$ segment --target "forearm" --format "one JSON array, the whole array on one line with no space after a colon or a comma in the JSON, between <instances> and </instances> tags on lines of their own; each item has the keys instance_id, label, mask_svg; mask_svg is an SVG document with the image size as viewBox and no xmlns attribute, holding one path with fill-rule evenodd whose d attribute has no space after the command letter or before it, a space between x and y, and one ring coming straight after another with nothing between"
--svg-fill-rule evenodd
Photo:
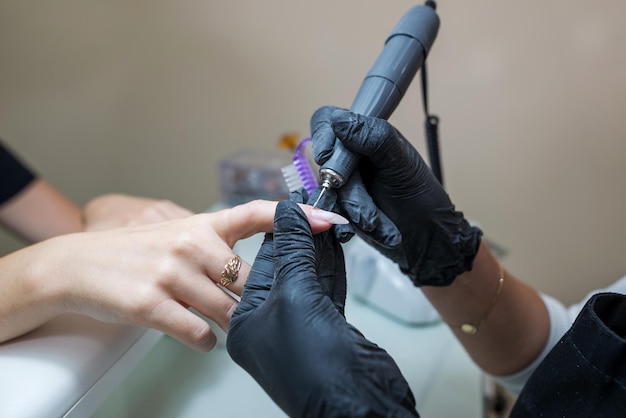
<instances>
[{"instance_id":1,"label":"forearm","mask_svg":"<svg viewBox=\"0 0 626 418\"><path fill-rule=\"evenodd\" d=\"M17 195L0 207L0 222L20 236L30 242L38 242L62 234L82 231L84 227L82 217L82 210L53 187L42 179L36 179Z\"/></svg>"},{"instance_id":2,"label":"forearm","mask_svg":"<svg viewBox=\"0 0 626 418\"><path fill-rule=\"evenodd\" d=\"M498 262L483 242L476 257L472 270L461 275L448 287L423 287L424 294L438 311L445 322L450 325L456 336L479 367L492 375L506 375L514 373L529 365L540 353L544 347L548 337L550 326L549 316L544 304L537 292L505 271L502 289L492 310L480 325L478 332L472 335L465 334L458 328L461 324L469 322L475 323L482 318L497 292L500 272Z\"/></svg>"},{"instance_id":3,"label":"forearm","mask_svg":"<svg viewBox=\"0 0 626 418\"><path fill-rule=\"evenodd\" d=\"M0 258L0 318L0 343L23 334L41 325L61 313L62 300L58 291L59 282L55 280L56 276L54 268L49 268L55 263L49 263L43 243L25 248Z\"/></svg>"}]
</instances>

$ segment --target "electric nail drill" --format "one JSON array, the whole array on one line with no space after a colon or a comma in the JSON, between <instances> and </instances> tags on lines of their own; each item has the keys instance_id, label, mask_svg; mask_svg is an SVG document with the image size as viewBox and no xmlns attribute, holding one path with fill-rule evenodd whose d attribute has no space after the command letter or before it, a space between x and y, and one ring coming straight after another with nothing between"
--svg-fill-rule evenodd
<instances>
[{"instance_id":1,"label":"electric nail drill","mask_svg":"<svg viewBox=\"0 0 626 418\"><path fill-rule=\"evenodd\" d=\"M434 9L434 2L427 1L425 5L415 6L405 13L385 42L384 48L362 83L350 110L355 113L362 115L388 119L399 103L415 75L422 65L435 39L439 26L439 19ZM331 188L337 188L343 185L357 165L359 157L344 147L341 141L337 140L331 157L322 166L319 171L322 189L314 205L315 208L323 195Z\"/></svg>"}]
</instances>

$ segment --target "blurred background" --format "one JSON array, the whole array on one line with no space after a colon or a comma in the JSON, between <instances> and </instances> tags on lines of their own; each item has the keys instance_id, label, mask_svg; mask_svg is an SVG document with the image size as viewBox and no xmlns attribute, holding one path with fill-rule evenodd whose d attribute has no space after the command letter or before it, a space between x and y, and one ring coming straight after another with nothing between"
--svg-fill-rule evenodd
<instances>
[{"instance_id":1,"label":"blurred background","mask_svg":"<svg viewBox=\"0 0 626 418\"><path fill-rule=\"evenodd\" d=\"M418 2L358 0L299 2L281 0L202 1L198 0L102 1L57 0L53 2L6 0L0 1L0 137L41 175L81 205L100 193L117 192L169 199L198 212L219 200L219 160L242 149L274 149L280 136L291 131L307 137L309 118L317 107L328 104L349 107L360 84L400 16ZM605 285L625 274L626 154L626 48L625 3L619 0L596 2L573 0L499 2L454 0L437 2L442 27L428 59L431 111L441 117L441 150L445 185L458 208L480 224L488 237L510 250L504 264L519 277L567 303L579 300L590 290ZM420 85L417 78L390 121L421 150L425 151ZM7 233L0 236L0 250L3 254L22 245Z\"/></svg>"}]
</instances>

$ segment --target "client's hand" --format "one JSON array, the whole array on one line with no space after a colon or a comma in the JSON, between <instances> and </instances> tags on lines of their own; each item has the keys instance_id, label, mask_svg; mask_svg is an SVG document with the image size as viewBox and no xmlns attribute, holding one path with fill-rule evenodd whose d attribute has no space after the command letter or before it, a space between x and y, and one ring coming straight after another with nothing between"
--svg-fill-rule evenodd
<instances>
[{"instance_id":1,"label":"client's hand","mask_svg":"<svg viewBox=\"0 0 626 418\"><path fill-rule=\"evenodd\" d=\"M85 231L94 231L126 226L139 225L184 218L193 215L191 211L167 200L161 200L121 194L105 194L97 197L89 201L85 206L83 212Z\"/></svg>"},{"instance_id":2,"label":"client's hand","mask_svg":"<svg viewBox=\"0 0 626 418\"><path fill-rule=\"evenodd\" d=\"M468 224L462 213L456 210L449 197L417 151L396 129L385 120L362 116L342 109L323 107L313 114L311 125L314 157L319 164L323 164L332 154L337 137L347 148L362 157L358 167L345 184L336 191L336 205L354 224L359 235L385 255L397 263L404 273L408 274L416 285L430 285L441 286L450 284L456 276L471 269L472 263L479 247L481 232Z\"/></svg>"},{"instance_id":3,"label":"client's hand","mask_svg":"<svg viewBox=\"0 0 626 418\"><path fill-rule=\"evenodd\" d=\"M87 315L102 321L136 325L157 329L200 351L209 351L216 344L216 337L205 320L187 308L192 308L214 321L224 330L228 329L230 317L238 302L218 286L226 263L234 258L233 246L239 240L260 232L272 232L276 202L255 201L213 213L200 214L163 222L99 231L68 234L49 239L0 258L0 342L20 335L61 314L73 312ZM328 229L336 219L336 215L304 207L310 218L311 226L317 231ZM241 293L250 268L244 261L238 271L238 277L227 289L237 294Z\"/></svg>"},{"instance_id":4,"label":"client's hand","mask_svg":"<svg viewBox=\"0 0 626 418\"><path fill-rule=\"evenodd\" d=\"M346 281L343 254L334 234L326 232L313 236L305 215L294 202L282 201L278 205L275 217L274 234L268 234L253 265L240 302L232 317L227 342L228 351L232 358L250 374L288 415L295 417L417 417L412 392L394 361L385 351L366 339L359 331L346 322L343 314L346 291Z\"/></svg>"}]
</instances>

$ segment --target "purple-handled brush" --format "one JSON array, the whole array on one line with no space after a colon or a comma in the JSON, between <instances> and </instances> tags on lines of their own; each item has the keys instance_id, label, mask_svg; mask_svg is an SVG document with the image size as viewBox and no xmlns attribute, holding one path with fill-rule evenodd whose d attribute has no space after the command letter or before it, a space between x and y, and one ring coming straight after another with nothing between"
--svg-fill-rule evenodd
<instances>
[{"instance_id":1,"label":"purple-handled brush","mask_svg":"<svg viewBox=\"0 0 626 418\"><path fill-rule=\"evenodd\" d=\"M289 191L292 192L304 187L309 195L319 186L317 176L311 166L307 152L307 147L311 142L311 138L304 138L298 145L292 160L294 163L282 168L281 170Z\"/></svg>"}]
</instances>

